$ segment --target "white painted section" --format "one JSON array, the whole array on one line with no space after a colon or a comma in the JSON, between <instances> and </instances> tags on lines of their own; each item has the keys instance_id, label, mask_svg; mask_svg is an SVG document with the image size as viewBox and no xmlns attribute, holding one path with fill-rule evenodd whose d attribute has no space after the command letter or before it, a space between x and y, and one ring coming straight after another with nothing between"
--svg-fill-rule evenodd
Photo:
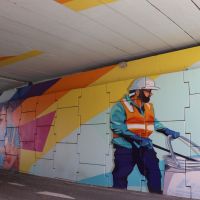
<instances>
[{"instance_id":1,"label":"white painted section","mask_svg":"<svg viewBox=\"0 0 200 200\"><path fill-rule=\"evenodd\" d=\"M191 140L196 143L196 144L200 146L199 128L200 110L200 94L190 95L190 108L187 108L185 112L186 118L186 131L187 133L191 133Z\"/></svg>"},{"instance_id":2,"label":"white painted section","mask_svg":"<svg viewBox=\"0 0 200 200\"><path fill-rule=\"evenodd\" d=\"M43 159L39 159L32 167L31 170L30 170L33 175L36 175L46 177L54 178L55 176L54 161L54 160Z\"/></svg>"},{"instance_id":3,"label":"white painted section","mask_svg":"<svg viewBox=\"0 0 200 200\"><path fill-rule=\"evenodd\" d=\"M77 181L82 181L87 180L84 182L88 183L88 179L91 178L101 175L102 176L101 181L103 182L98 182L94 183L96 182L94 180L93 184L95 183L96 185L102 185L107 186L105 185L109 186L108 185L110 181L109 182L109 177L107 177L105 173L106 173L106 169L105 166L98 165L84 164L79 164L78 174L77 177ZM90 184L91 184L90 180L89 183Z\"/></svg>"},{"instance_id":4,"label":"white painted section","mask_svg":"<svg viewBox=\"0 0 200 200\"><path fill-rule=\"evenodd\" d=\"M37 192L37 194L45 195L50 196L62 198L69 199L74 199L76 198L63 194L50 192L46 191L41 191L43 192Z\"/></svg>"},{"instance_id":5,"label":"white painted section","mask_svg":"<svg viewBox=\"0 0 200 200\"><path fill-rule=\"evenodd\" d=\"M77 152L77 144L71 144L61 143L57 143L56 145L56 149L54 161L55 172L55 176L59 178L66 179L73 181L76 181L77 179L77 173L78 169L79 159Z\"/></svg>"},{"instance_id":6,"label":"white painted section","mask_svg":"<svg viewBox=\"0 0 200 200\"><path fill-rule=\"evenodd\" d=\"M190 94L200 93L200 78L199 80L200 74L200 69L193 69L185 71L184 72L184 81L189 83ZM197 64L196 67L198 66L199 67Z\"/></svg>"},{"instance_id":7,"label":"white painted section","mask_svg":"<svg viewBox=\"0 0 200 200\"><path fill-rule=\"evenodd\" d=\"M189 107L189 91L188 84L184 82L183 76L183 72L180 72L176 73L172 73L161 75L157 78L155 80L156 84L161 88L157 91L153 91L153 95L151 98L151 102L153 103L154 107L155 117L160 121L184 120L185 118L185 107Z\"/></svg>"},{"instance_id":8,"label":"white painted section","mask_svg":"<svg viewBox=\"0 0 200 200\"><path fill-rule=\"evenodd\" d=\"M21 187L24 187L26 185L18 183L14 182L8 182L8 184Z\"/></svg>"},{"instance_id":9,"label":"white painted section","mask_svg":"<svg viewBox=\"0 0 200 200\"><path fill-rule=\"evenodd\" d=\"M97 125L82 125L81 128L81 133L79 137L78 138L78 151L80 154L80 163L85 163L96 164L105 165L105 156L106 154L109 150L109 136L106 131L107 130L107 126L105 124L101 124Z\"/></svg>"}]
</instances>

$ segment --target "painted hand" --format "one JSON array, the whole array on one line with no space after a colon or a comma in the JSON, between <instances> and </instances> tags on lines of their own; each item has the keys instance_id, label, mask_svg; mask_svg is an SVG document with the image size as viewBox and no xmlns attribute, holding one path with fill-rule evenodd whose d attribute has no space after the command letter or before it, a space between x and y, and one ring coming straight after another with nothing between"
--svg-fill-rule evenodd
<instances>
[{"instance_id":1,"label":"painted hand","mask_svg":"<svg viewBox=\"0 0 200 200\"><path fill-rule=\"evenodd\" d=\"M153 148L153 144L151 139L147 138L142 138L140 145L143 147L147 147L148 149L152 149Z\"/></svg>"},{"instance_id":2,"label":"painted hand","mask_svg":"<svg viewBox=\"0 0 200 200\"><path fill-rule=\"evenodd\" d=\"M173 139L178 139L176 138L180 137L180 133L175 131L172 131L168 134L171 135Z\"/></svg>"}]
</instances>

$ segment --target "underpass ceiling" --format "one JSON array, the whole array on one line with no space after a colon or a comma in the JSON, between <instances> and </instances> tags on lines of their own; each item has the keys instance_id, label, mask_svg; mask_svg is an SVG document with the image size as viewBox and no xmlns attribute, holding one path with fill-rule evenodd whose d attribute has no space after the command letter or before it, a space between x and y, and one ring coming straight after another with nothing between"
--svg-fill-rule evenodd
<instances>
[{"instance_id":1,"label":"underpass ceiling","mask_svg":"<svg viewBox=\"0 0 200 200\"><path fill-rule=\"evenodd\" d=\"M21 86L29 82L37 82L73 73L101 67L107 65L135 59L147 56L199 45L200 41L200 14L199 10L200 4L200 0L0 0L0 91Z\"/></svg>"}]
</instances>

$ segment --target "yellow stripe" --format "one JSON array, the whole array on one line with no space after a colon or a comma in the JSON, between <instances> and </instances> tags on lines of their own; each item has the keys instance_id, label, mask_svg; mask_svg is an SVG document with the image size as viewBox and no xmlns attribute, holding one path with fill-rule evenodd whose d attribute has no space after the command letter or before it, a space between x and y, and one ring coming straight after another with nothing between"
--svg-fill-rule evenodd
<instances>
[{"instance_id":1,"label":"yellow stripe","mask_svg":"<svg viewBox=\"0 0 200 200\"><path fill-rule=\"evenodd\" d=\"M79 11L83 10L97 6L101 5L105 3L108 3L116 1L117 0L72 0L74 1L70 1L63 4L65 6L75 11Z\"/></svg>"},{"instance_id":2,"label":"yellow stripe","mask_svg":"<svg viewBox=\"0 0 200 200\"><path fill-rule=\"evenodd\" d=\"M200 47L193 47L195 48L191 48L174 52L159 55L141 59L133 61L127 62L128 66L122 70L118 65L96 81L91 84L92 85L102 84L117 81L137 78L141 76L148 76L158 74L168 73L177 71L181 71L185 69L198 61L200 61Z\"/></svg>"},{"instance_id":3,"label":"yellow stripe","mask_svg":"<svg viewBox=\"0 0 200 200\"><path fill-rule=\"evenodd\" d=\"M29 58L37 56L43 53L42 51L34 50L32 51L30 51L25 53L11 58L1 61L0 62L0 67L3 67L7 65L13 64L17 62L25 60Z\"/></svg>"}]
</instances>

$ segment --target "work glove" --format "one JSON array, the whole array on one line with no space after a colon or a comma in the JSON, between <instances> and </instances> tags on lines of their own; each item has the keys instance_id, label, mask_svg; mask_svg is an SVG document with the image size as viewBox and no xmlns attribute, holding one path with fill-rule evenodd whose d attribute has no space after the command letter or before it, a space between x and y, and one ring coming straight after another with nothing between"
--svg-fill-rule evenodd
<instances>
[{"instance_id":1,"label":"work glove","mask_svg":"<svg viewBox=\"0 0 200 200\"><path fill-rule=\"evenodd\" d=\"M147 147L148 149L152 149L153 148L153 144L151 139L147 138L141 138L140 145L142 147Z\"/></svg>"},{"instance_id":2,"label":"work glove","mask_svg":"<svg viewBox=\"0 0 200 200\"><path fill-rule=\"evenodd\" d=\"M168 135L172 136L173 139L178 139L176 138L180 137L180 133L169 129L167 127L165 131L165 132L168 137Z\"/></svg>"},{"instance_id":3,"label":"work glove","mask_svg":"<svg viewBox=\"0 0 200 200\"><path fill-rule=\"evenodd\" d=\"M180 133L175 131L171 132L170 136L171 135L173 139L178 139L176 138L180 137Z\"/></svg>"}]
</instances>

